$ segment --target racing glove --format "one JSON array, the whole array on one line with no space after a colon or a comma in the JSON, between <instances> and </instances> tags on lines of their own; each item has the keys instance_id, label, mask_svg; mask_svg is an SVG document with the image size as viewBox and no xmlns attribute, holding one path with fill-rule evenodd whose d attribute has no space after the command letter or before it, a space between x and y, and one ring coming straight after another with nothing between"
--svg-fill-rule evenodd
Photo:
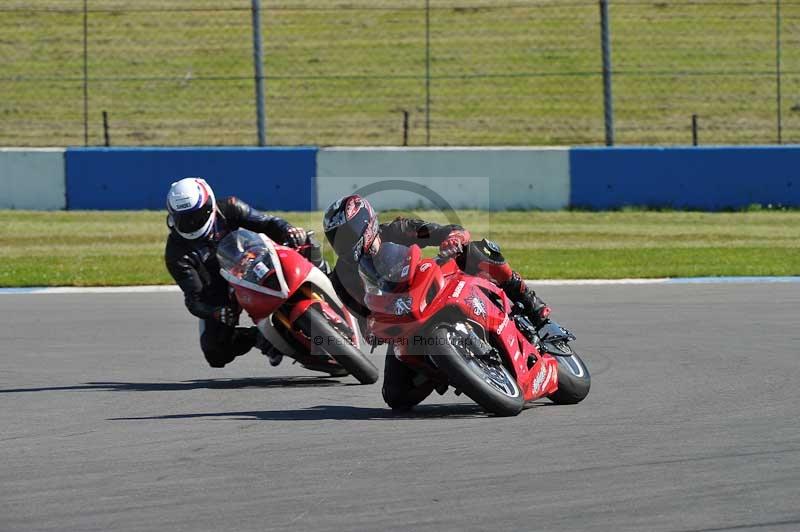
<instances>
[{"instance_id":1,"label":"racing glove","mask_svg":"<svg viewBox=\"0 0 800 532\"><path fill-rule=\"evenodd\" d=\"M286 240L289 246L296 248L306 243L307 238L307 234L305 230L301 228L297 227L290 227L286 232Z\"/></svg>"},{"instance_id":2,"label":"racing glove","mask_svg":"<svg viewBox=\"0 0 800 532\"><path fill-rule=\"evenodd\" d=\"M439 254L441 257L448 258L453 257L459 254L463 251L465 245L470 242L470 233L464 229L451 231L444 241L442 241L439 247Z\"/></svg>"},{"instance_id":3,"label":"racing glove","mask_svg":"<svg viewBox=\"0 0 800 532\"><path fill-rule=\"evenodd\" d=\"M213 318L223 324L232 327L237 325L239 315L236 309L228 306L221 306L214 310L213 314Z\"/></svg>"}]
</instances>

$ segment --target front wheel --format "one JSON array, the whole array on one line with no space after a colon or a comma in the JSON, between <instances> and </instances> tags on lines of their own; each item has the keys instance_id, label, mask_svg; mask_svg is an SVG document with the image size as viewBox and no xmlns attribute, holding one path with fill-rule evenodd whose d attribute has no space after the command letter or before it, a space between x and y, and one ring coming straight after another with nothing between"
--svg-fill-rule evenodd
<instances>
[{"instance_id":1,"label":"front wheel","mask_svg":"<svg viewBox=\"0 0 800 532\"><path fill-rule=\"evenodd\" d=\"M465 342L463 337L449 326L442 325L433 329L431 336L438 351L434 359L436 365L447 374L449 383L464 393L487 411L499 416L515 416L523 409L524 403L523 395L515 378L504 365L490 362L478 357L469 346L469 342Z\"/></svg>"},{"instance_id":2,"label":"front wheel","mask_svg":"<svg viewBox=\"0 0 800 532\"><path fill-rule=\"evenodd\" d=\"M312 306L306 313L309 337L312 341L312 354L323 352L332 357L362 384L371 384L377 382L379 375L378 368L355 346L351 343L350 339L336 329L328 320L319 308Z\"/></svg>"},{"instance_id":3,"label":"front wheel","mask_svg":"<svg viewBox=\"0 0 800 532\"><path fill-rule=\"evenodd\" d=\"M558 365L558 387L557 391L547 397L557 404L576 404L583 400L588 394L590 389L591 379L588 369L583 361L571 348L565 341L562 346L558 346L564 351L570 354L568 356L560 355L555 355Z\"/></svg>"}]
</instances>

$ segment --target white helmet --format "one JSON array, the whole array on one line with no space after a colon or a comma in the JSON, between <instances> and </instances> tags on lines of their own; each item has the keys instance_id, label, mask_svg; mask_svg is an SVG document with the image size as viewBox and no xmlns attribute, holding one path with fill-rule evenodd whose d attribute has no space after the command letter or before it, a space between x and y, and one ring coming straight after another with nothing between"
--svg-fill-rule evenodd
<instances>
[{"instance_id":1,"label":"white helmet","mask_svg":"<svg viewBox=\"0 0 800 532\"><path fill-rule=\"evenodd\" d=\"M192 240L207 237L211 232L214 224L216 213L215 197L213 191L204 179L191 177L172 183L167 196L167 208L170 219L170 224L183 238Z\"/></svg>"}]
</instances>

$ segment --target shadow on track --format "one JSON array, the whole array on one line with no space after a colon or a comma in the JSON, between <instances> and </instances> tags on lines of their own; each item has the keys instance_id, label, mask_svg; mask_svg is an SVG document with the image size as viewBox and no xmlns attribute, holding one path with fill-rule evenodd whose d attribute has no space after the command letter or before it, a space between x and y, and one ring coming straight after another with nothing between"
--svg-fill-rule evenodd
<instances>
[{"instance_id":1,"label":"shadow on track","mask_svg":"<svg viewBox=\"0 0 800 532\"><path fill-rule=\"evenodd\" d=\"M184 391L200 389L229 389L252 388L289 388L346 386L351 385L328 377L315 377L300 376L296 377L251 378L235 379L208 379L171 382L89 382L80 385L30 388L0 389L0 394L7 393L41 392L54 391L78 391L82 390L134 392L167 391Z\"/></svg>"},{"instance_id":2,"label":"shadow on track","mask_svg":"<svg viewBox=\"0 0 800 532\"><path fill-rule=\"evenodd\" d=\"M450 404L448 405L422 405L409 412L394 412L388 408L373 408L337 405L318 405L311 408L264 411L247 411L180 414L140 417L131 417L111 418L110 421L191 419L200 418L223 418L231 420L292 421L346 420L448 419L492 417L475 404Z\"/></svg>"}]
</instances>

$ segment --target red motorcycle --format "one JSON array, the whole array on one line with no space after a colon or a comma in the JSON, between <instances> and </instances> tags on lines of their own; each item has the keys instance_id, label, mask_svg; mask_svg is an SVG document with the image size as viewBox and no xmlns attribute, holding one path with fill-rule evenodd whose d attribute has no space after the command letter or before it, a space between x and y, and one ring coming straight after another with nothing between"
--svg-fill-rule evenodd
<instances>
[{"instance_id":1,"label":"red motorcycle","mask_svg":"<svg viewBox=\"0 0 800 532\"><path fill-rule=\"evenodd\" d=\"M585 365L568 343L575 338L570 332L551 321L538 331L498 286L485 279L462 272L453 259L423 259L418 245L408 246L384 242L370 264L373 271L361 270L366 292L365 302L372 312L369 323L374 343L389 343L398 359L435 384L436 389L443 394L449 385L464 393L489 412L502 416L517 415L527 402L546 397L556 403L573 404L582 401L590 390L590 375Z\"/></svg>"},{"instance_id":2,"label":"red motorcycle","mask_svg":"<svg viewBox=\"0 0 800 532\"><path fill-rule=\"evenodd\" d=\"M217 255L221 268L220 273L230 285L240 306L247 312L265 338L282 353L296 360L308 368L338 375L344 369L363 384L371 384L378 380L378 370L360 350L356 321L344 306L326 275L294 249L275 243L264 235L244 229L237 229L221 240L217 249Z\"/></svg>"}]
</instances>

